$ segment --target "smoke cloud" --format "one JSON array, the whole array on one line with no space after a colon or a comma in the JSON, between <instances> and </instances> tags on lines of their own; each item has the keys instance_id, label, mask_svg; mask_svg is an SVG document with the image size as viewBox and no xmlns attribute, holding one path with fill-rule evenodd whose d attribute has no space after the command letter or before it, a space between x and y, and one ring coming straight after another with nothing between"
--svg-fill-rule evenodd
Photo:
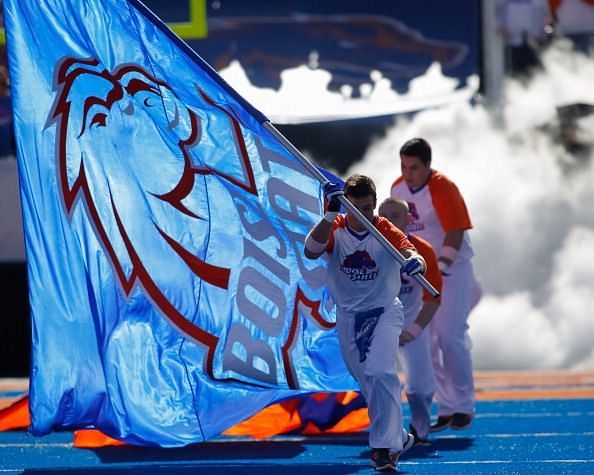
<instances>
[{"instance_id":1,"label":"smoke cloud","mask_svg":"<svg viewBox=\"0 0 594 475\"><path fill-rule=\"evenodd\" d=\"M474 225L471 235L476 254L475 269L484 289L484 297L470 316L470 333L472 341L475 369L594 369L594 320L591 313L594 306L594 164L592 152L576 156L568 153L560 142L557 107L574 103L594 104L594 91L590 83L594 74L594 60L572 51L565 42L560 41L543 54L544 70L527 83L508 79L505 84L505 102L499 116L481 106L462 103L421 112L408 119L398 119L385 138L374 145L363 159L348 171L370 174L376 181L381 199L388 195L392 180L399 175L398 149L405 140L417 136L425 137L433 146L433 166L453 179L464 194ZM594 135L592 121L586 117L581 125L586 137Z\"/></svg>"}]
</instances>

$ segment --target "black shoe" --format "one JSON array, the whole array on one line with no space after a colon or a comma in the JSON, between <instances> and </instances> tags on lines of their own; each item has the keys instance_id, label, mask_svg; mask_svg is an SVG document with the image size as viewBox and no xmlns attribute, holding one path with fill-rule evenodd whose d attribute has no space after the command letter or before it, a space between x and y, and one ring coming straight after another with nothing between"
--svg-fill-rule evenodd
<instances>
[{"instance_id":1,"label":"black shoe","mask_svg":"<svg viewBox=\"0 0 594 475\"><path fill-rule=\"evenodd\" d=\"M472 414L458 413L454 413L451 419L450 428L457 430L465 429L471 426L473 417Z\"/></svg>"},{"instance_id":2,"label":"black shoe","mask_svg":"<svg viewBox=\"0 0 594 475\"><path fill-rule=\"evenodd\" d=\"M429 432L438 432L446 429L451 426L452 418L454 416L438 416L437 420L434 424L430 426Z\"/></svg>"},{"instance_id":3,"label":"black shoe","mask_svg":"<svg viewBox=\"0 0 594 475\"><path fill-rule=\"evenodd\" d=\"M415 446L415 437L412 433L408 432L406 438L403 442L403 447L401 451L397 452L390 452L389 455L391 459L393 467L396 469L398 462L400 456Z\"/></svg>"},{"instance_id":4,"label":"black shoe","mask_svg":"<svg viewBox=\"0 0 594 475\"><path fill-rule=\"evenodd\" d=\"M389 449L387 448L372 448L371 453L371 465L376 471L385 472L395 472L396 470L395 466L390 456Z\"/></svg>"},{"instance_id":5,"label":"black shoe","mask_svg":"<svg viewBox=\"0 0 594 475\"><path fill-rule=\"evenodd\" d=\"M430 446L431 442L426 438L420 438L415 427L411 424L410 425L410 432L414 437L414 446Z\"/></svg>"}]
</instances>

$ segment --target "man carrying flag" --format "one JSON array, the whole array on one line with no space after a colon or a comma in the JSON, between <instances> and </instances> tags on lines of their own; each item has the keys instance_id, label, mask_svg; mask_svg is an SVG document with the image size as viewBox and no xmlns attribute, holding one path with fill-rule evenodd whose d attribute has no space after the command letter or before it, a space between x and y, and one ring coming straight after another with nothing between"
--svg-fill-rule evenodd
<instances>
[{"instance_id":1,"label":"man carrying flag","mask_svg":"<svg viewBox=\"0 0 594 475\"><path fill-rule=\"evenodd\" d=\"M353 175L345 180L344 197L406 258L400 266L383 246L368 231L361 220L350 211L345 215L339 213L340 207L339 197L344 193L337 184L327 183L324 188L329 210L308 235L305 242L305 255L312 260L329 253L329 286L337 307L337 325L342 354L349 369L358 382L368 405L370 424L371 465L378 471L394 471L400 454L414 445L414 437L403 429L400 399L401 390L397 369L398 342L403 323L403 308L398 296L401 282L400 269L410 276L425 272L425 262L408 240L405 234L384 218L373 215L377 202L375 184L368 176Z\"/></svg>"}]
</instances>

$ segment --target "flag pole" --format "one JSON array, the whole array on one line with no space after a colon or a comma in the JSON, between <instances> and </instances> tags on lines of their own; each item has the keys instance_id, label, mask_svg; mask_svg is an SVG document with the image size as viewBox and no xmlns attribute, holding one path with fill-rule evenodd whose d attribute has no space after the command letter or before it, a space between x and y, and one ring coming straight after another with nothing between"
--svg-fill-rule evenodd
<instances>
[{"instance_id":1,"label":"flag pole","mask_svg":"<svg viewBox=\"0 0 594 475\"><path fill-rule=\"evenodd\" d=\"M353 214L357 219L386 249L397 261L401 265L406 258L372 225L372 223L343 195L339 197L341 204ZM277 138L288 151L299 160L302 165L322 184L326 183L328 180L324 174L312 163L286 138L268 121L264 121L263 126L276 138ZM435 298L439 297L440 294L424 276L420 274L416 274L411 276Z\"/></svg>"}]
</instances>

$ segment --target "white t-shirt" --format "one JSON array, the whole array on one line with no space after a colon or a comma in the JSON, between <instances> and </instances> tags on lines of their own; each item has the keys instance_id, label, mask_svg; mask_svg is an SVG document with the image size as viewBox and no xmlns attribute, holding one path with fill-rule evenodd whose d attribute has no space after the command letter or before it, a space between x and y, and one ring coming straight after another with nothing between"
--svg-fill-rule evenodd
<instances>
[{"instance_id":1,"label":"white t-shirt","mask_svg":"<svg viewBox=\"0 0 594 475\"><path fill-rule=\"evenodd\" d=\"M358 233L347 227L346 215L339 215L334 221L329 241L326 248L330 258L329 267L329 289L340 311L350 313L355 313L378 307L386 308L394 303L400 291L400 266L396 260L370 232ZM381 217L375 217L373 223L376 228L397 250L415 249L404 234L386 219Z\"/></svg>"},{"instance_id":2,"label":"white t-shirt","mask_svg":"<svg viewBox=\"0 0 594 475\"><path fill-rule=\"evenodd\" d=\"M467 230L472 228L472 226L467 208L459 190L453 182L436 170L431 170L431 174L427 183L415 190L411 190L400 176L391 187L391 197L407 200L411 212L412 220L407 227L408 232L415 234L428 241L434 249L435 252L439 257L447 231L458 229ZM459 251L458 260L470 259L474 254L468 234L466 231Z\"/></svg>"}]
</instances>

